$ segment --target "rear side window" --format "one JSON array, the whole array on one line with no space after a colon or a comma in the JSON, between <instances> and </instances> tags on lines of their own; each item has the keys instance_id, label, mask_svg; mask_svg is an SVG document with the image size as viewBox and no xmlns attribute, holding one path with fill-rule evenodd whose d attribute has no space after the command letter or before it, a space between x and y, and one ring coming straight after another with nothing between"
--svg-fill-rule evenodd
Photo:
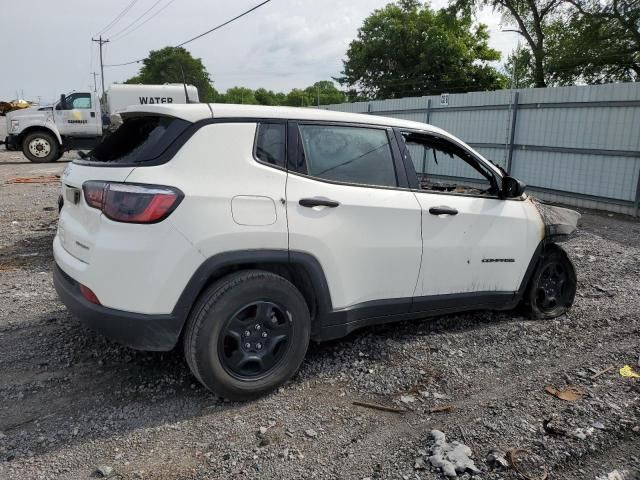
<instances>
[{"instance_id":1,"label":"rear side window","mask_svg":"<svg viewBox=\"0 0 640 480\"><path fill-rule=\"evenodd\" d=\"M171 117L159 116L145 116L125 119L122 125L113 133L105 138L89 155L89 161L129 164L138 164L155 161L191 123L184 120Z\"/></svg>"},{"instance_id":2,"label":"rear side window","mask_svg":"<svg viewBox=\"0 0 640 480\"><path fill-rule=\"evenodd\" d=\"M300 131L307 168L308 175L319 178L335 181L367 185L394 187L398 186L391 149L386 131L382 129L340 126L312 125L300 125Z\"/></svg>"},{"instance_id":3,"label":"rear side window","mask_svg":"<svg viewBox=\"0 0 640 480\"><path fill-rule=\"evenodd\" d=\"M263 123L258 125L256 141L256 157L263 162L280 167L285 168L286 156L286 128L284 123Z\"/></svg>"}]
</instances>

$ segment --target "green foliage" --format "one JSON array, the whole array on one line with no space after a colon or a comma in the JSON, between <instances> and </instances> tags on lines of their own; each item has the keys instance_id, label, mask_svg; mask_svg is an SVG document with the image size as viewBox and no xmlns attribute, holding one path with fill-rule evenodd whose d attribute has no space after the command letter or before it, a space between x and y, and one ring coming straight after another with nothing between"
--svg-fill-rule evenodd
<instances>
[{"instance_id":1,"label":"green foliage","mask_svg":"<svg viewBox=\"0 0 640 480\"><path fill-rule=\"evenodd\" d=\"M535 86L534 67L534 59L529 48L518 46L519 47L510 54L505 65L505 70L510 74L510 87L515 88L532 88Z\"/></svg>"},{"instance_id":2,"label":"green foliage","mask_svg":"<svg viewBox=\"0 0 640 480\"><path fill-rule=\"evenodd\" d=\"M210 77L201 60L193 58L187 50L181 47L166 47L159 50L151 51L148 57L143 60L143 65L139 73L124 83L133 84L139 83L148 84L182 83L184 79L188 83L194 85L198 90L200 102L212 102L216 100L217 94L211 83Z\"/></svg>"},{"instance_id":3,"label":"green foliage","mask_svg":"<svg viewBox=\"0 0 640 480\"><path fill-rule=\"evenodd\" d=\"M453 0L453 8L462 11L471 11L478 6L489 6L503 15L503 24L521 35L526 43L524 47L510 56L505 66L510 74L516 73L517 87L544 87L548 85L570 85L580 83L599 83L619 81L638 81L640 77L640 0Z\"/></svg>"},{"instance_id":4,"label":"green foliage","mask_svg":"<svg viewBox=\"0 0 640 480\"><path fill-rule=\"evenodd\" d=\"M484 24L475 25L471 13L460 10L457 15L451 10L435 11L415 0L400 0L374 12L365 20L355 40L351 42L344 63L343 76L337 80L343 85L348 87L350 93L362 98L395 98L447 92L462 92L501 89L506 85L506 78L488 63L500 59L500 53L488 46L489 32Z\"/></svg>"},{"instance_id":5,"label":"green foliage","mask_svg":"<svg viewBox=\"0 0 640 480\"><path fill-rule=\"evenodd\" d=\"M551 53L549 61L549 78L553 84L566 85L581 82L593 84L620 81L640 81L640 0L608 0L604 1L582 0L568 0L564 3L570 7L564 17L551 25L547 32L549 48Z\"/></svg>"},{"instance_id":6,"label":"green foliage","mask_svg":"<svg viewBox=\"0 0 640 480\"><path fill-rule=\"evenodd\" d=\"M249 88L237 86L230 88L224 93L220 93L212 86L210 77L201 60L193 58L186 49L179 47L166 47L160 50L151 51L148 57L143 60L143 66L138 74L124 82L130 84L150 84L183 83L183 70L186 82L197 87L199 94L200 101L205 102L270 105L309 106L316 105L319 101L321 105L345 102L347 98L345 92L338 90L332 81L320 81L304 89L293 89L287 94L259 88L255 91Z\"/></svg>"},{"instance_id":7,"label":"green foliage","mask_svg":"<svg viewBox=\"0 0 640 480\"><path fill-rule=\"evenodd\" d=\"M256 99L258 104L263 105L268 105L272 106L283 105L286 100L286 94L279 92L278 93L262 88L258 88L260 89L255 90L254 95Z\"/></svg>"},{"instance_id":8,"label":"green foliage","mask_svg":"<svg viewBox=\"0 0 640 480\"><path fill-rule=\"evenodd\" d=\"M293 88L288 94L277 92L260 88L255 91L245 87L234 87L229 89L223 94L219 94L216 101L220 103L253 104L277 106L286 106L307 107L317 105L318 101L323 105L340 103L344 103L347 98L346 94L342 91L338 90L332 81L320 81L304 89Z\"/></svg>"},{"instance_id":9,"label":"green foliage","mask_svg":"<svg viewBox=\"0 0 640 480\"><path fill-rule=\"evenodd\" d=\"M515 31L523 37L531 54L530 60L534 82L533 86L540 87L546 87L545 75L546 71L545 61L549 50L545 42L545 31L547 26L555 13L560 9L562 0L452 0L452 9L461 12L470 12L479 7L487 6L502 14L504 26L508 27L504 31Z\"/></svg>"},{"instance_id":10,"label":"green foliage","mask_svg":"<svg viewBox=\"0 0 640 480\"><path fill-rule=\"evenodd\" d=\"M253 90L245 87L240 87L236 86L228 89L227 92L223 95L224 101L219 103L246 104L259 104L254 94ZM222 101L222 98L218 99Z\"/></svg>"}]
</instances>

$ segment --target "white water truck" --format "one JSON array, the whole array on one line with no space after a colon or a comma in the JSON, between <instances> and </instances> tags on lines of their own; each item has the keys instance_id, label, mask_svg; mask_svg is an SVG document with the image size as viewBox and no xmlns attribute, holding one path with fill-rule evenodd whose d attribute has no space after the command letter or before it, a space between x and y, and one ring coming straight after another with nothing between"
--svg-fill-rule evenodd
<instances>
[{"instance_id":1,"label":"white water truck","mask_svg":"<svg viewBox=\"0 0 640 480\"><path fill-rule=\"evenodd\" d=\"M7 150L21 150L30 161L40 163L53 162L59 159L65 151L75 149L91 149L101 141L104 135L108 133L113 115L129 106L142 104L195 103L199 102L196 86L180 84L144 85L114 84L105 92L106 102L106 111L101 110L100 100L96 92L78 91L60 95L60 99L52 105L13 111L6 114L7 136L3 142Z\"/></svg>"}]
</instances>

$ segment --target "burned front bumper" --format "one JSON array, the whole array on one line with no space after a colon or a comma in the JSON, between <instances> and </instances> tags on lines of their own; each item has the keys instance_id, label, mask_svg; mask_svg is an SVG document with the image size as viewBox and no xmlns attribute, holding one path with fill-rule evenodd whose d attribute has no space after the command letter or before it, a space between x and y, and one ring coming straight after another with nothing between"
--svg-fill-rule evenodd
<instances>
[{"instance_id":1,"label":"burned front bumper","mask_svg":"<svg viewBox=\"0 0 640 480\"><path fill-rule=\"evenodd\" d=\"M568 238L577 228L578 221L582 215L574 210L561 207L554 206L543 203L536 199L531 199L538 210L545 226L545 237L550 238L557 241Z\"/></svg>"}]
</instances>

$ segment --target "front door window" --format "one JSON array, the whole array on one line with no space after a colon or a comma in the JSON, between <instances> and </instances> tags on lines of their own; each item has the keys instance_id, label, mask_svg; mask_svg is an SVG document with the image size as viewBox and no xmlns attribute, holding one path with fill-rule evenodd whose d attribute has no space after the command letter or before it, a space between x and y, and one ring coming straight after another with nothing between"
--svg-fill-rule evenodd
<instances>
[{"instance_id":1,"label":"front door window","mask_svg":"<svg viewBox=\"0 0 640 480\"><path fill-rule=\"evenodd\" d=\"M475 195L498 196L498 187L494 175L471 154L457 145L445 139L435 136L425 134L409 132L403 132L408 154L415 168L418 177L420 189L426 191Z\"/></svg>"}]
</instances>

